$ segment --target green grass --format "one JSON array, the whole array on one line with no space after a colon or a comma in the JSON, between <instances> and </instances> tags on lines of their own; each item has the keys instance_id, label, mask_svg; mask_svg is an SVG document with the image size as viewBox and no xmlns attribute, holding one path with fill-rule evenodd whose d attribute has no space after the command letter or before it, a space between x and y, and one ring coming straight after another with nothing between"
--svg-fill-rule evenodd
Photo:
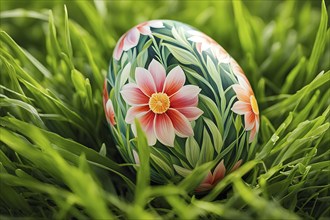
<instances>
[{"instance_id":1,"label":"green grass","mask_svg":"<svg viewBox=\"0 0 330 220\"><path fill-rule=\"evenodd\" d=\"M326 4L320 1L210 1L134 1L6 1L1 1L0 71L0 219L16 217L55 219L148 219L256 219L330 219L330 135L329 130L330 98L330 34ZM144 137L137 140L141 164L135 175L131 164L125 164L120 157L106 123L102 105L102 85L116 41L129 28L141 21L158 18L179 20L196 27L216 40L239 62L254 88L261 112L261 127L258 139L248 149L248 160L237 171L227 176L207 195L194 195L193 190L198 184L203 172L209 168L209 164L202 165L178 184L157 185L149 181L149 154Z\"/></svg>"}]
</instances>

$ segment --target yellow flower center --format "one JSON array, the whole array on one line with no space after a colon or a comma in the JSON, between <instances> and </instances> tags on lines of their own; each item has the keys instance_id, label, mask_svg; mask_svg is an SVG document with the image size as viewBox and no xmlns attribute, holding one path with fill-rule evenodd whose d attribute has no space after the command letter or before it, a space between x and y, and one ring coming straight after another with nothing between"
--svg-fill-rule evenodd
<instances>
[{"instance_id":1,"label":"yellow flower center","mask_svg":"<svg viewBox=\"0 0 330 220\"><path fill-rule=\"evenodd\" d=\"M257 102L254 95L251 95L250 97L250 101L252 109L255 114L259 114L259 111Z\"/></svg>"},{"instance_id":2,"label":"yellow flower center","mask_svg":"<svg viewBox=\"0 0 330 220\"><path fill-rule=\"evenodd\" d=\"M161 114L166 112L169 109L170 105L170 100L167 94L163 93L153 93L149 100L149 106L152 111L157 114Z\"/></svg>"}]
</instances>

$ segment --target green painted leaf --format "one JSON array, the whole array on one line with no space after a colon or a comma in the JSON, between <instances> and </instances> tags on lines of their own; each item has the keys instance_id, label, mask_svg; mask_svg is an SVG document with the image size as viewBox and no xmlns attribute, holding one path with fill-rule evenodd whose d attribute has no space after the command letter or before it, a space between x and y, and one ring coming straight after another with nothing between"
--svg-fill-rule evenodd
<instances>
[{"instance_id":1,"label":"green painted leaf","mask_svg":"<svg viewBox=\"0 0 330 220\"><path fill-rule=\"evenodd\" d=\"M177 41L178 39L178 42L175 43L178 43L179 42L179 45L182 46L183 46L188 49L190 46L190 45L186 39L186 36L185 36L183 28L179 28L177 29L173 27L171 31L173 36Z\"/></svg>"},{"instance_id":2,"label":"green painted leaf","mask_svg":"<svg viewBox=\"0 0 330 220\"><path fill-rule=\"evenodd\" d=\"M159 168L164 171L167 175L171 177L172 176L174 175L174 172L172 167L171 167L164 161L160 158L153 154L150 154L151 160L156 163Z\"/></svg>"},{"instance_id":3,"label":"green painted leaf","mask_svg":"<svg viewBox=\"0 0 330 220\"><path fill-rule=\"evenodd\" d=\"M129 77L130 76L131 68L131 63L128 63L124 68L121 73L120 80L119 88L123 88L122 87L125 83Z\"/></svg>"},{"instance_id":4,"label":"green painted leaf","mask_svg":"<svg viewBox=\"0 0 330 220\"><path fill-rule=\"evenodd\" d=\"M191 52L173 45L165 43L162 45L165 45L170 51L177 60L183 64L193 65L197 63L198 63L198 61L194 55Z\"/></svg>"},{"instance_id":5,"label":"green painted leaf","mask_svg":"<svg viewBox=\"0 0 330 220\"><path fill-rule=\"evenodd\" d=\"M189 175L189 174L193 171L180 166L174 164L173 166L176 172L183 177L185 177Z\"/></svg>"},{"instance_id":6,"label":"green painted leaf","mask_svg":"<svg viewBox=\"0 0 330 220\"><path fill-rule=\"evenodd\" d=\"M209 119L204 117L205 118L203 118L205 122L210 130L210 133L213 139L214 148L218 154L220 153L223 146L223 143L222 136L219 129L217 127L213 122L213 121Z\"/></svg>"},{"instance_id":7,"label":"green painted leaf","mask_svg":"<svg viewBox=\"0 0 330 220\"><path fill-rule=\"evenodd\" d=\"M237 115L235 119L234 125L235 125L236 132L239 133L240 130L242 126L242 120L240 115Z\"/></svg>"},{"instance_id":8,"label":"green painted leaf","mask_svg":"<svg viewBox=\"0 0 330 220\"><path fill-rule=\"evenodd\" d=\"M220 74L217 70L217 69L213 62L209 56L207 56L207 61L206 61L208 73L209 73L212 79L215 83L218 89L220 96L222 92L223 93L222 83L221 79Z\"/></svg>"},{"instance_id":9,"label":"green painted leaf","mask_svg":"<svg viewBox=\"0 0 330 220\"><path fill-rule=\"evenodd\" d=\"M192 166L193 167L195 167L197 164L200 154L200 148L198 144L194 138L193 136L189 137L188 137L185 144L185 152L187 159Z\"/></svg>"},{"instance_id":10,"label":"green painted leaf","mask_svg":"<svg viewBox=\"0 0 330 220\"><path fill-rule=\"evenodd\" d=\"M200 97L200 101L204 103L212 113L215 119L217 127L219 128L221 134L222 133L224 132L223 127L222 117L216 104L208 97L200 94L199 97Z\"/></svg>"},{"instance_id":11,"label":"green painted leaf","mask_svg":"<svg viewBox=\"0 0 330 220\"><path fill-rule=\"evenodd\" d=\"M203 131L203 135L202 146L200 156L197 164L199 165L213 160L214 152L214 148L209 134L206 129L205 127Z\"/></svg>"},{"instance_id":12,"label":"green painted leaf","mask_svg":"<svg viewBox=\"0 0 330 220\"><path fill-rule=\"evenodd\" d=\"M169 42L176 43L177 41L173 38L163 34L157 33L153 33L154 36L158 38Z\"/></svg>"}]
</instances>

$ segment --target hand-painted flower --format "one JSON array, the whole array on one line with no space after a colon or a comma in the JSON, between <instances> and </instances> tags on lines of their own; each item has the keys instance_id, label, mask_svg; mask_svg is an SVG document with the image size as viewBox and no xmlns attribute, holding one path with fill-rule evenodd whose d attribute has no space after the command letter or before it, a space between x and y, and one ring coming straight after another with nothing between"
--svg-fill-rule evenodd
<instances>
[{"instance_id":1,"label":"hand-painted flower","mask_svg":"<svg viewBox=\"0 0 330 220\"><path fill-rule=\"evenodd\" d=\"M135 77L136 83L129 83L123 86L121 92L122 96L127 103L132 106L128 109L125 121L132 125L132 130L135 135L134 119L137 118L141 124L142 128L146 134L149 146L155 145L157 139L163 144L167 146L174 146L175 134L181 137L188 137L194 134L190 121L195 120L204 112L197 107L198 101L198 95L201 90L199 87L192 85L184 85L186 79L183 71L180 66L177 66L170 71L167 76L164 67L157 61L153 59L149 65L148 70L137 66L135 73Z\"/></svg>"},{"instance_id":2,"label":"hand-painted flower","mask_svg":"<svg viewBox=\"0 0 330 220\"><path fill-rule=\"evenodd\" d=\"M134 27L124 34L119 40L114 50L113 57L117 60L119 60L123 52L128 50L134 47L138 44L140 36L140 34L145 35L151 35L152 33L150 29L150 27L156 28L160 28L164 27L162 21L156 20L151 20L153 21L144 22Z\"/></svg>"},{"instance_id":3,"label":"hand-painted flower","mask_svg":"<svg viewBox=\"0 0 330 220\"><path fill-rule=\"evenodd\" d=\"M187 39L189 40L196 43L196 48L199 53L202 54L202 52L208 50L209 48L211 52L214 57L216 57L219 63L229 63L230 61L230 56L218 43L208 36L204 34L201 32L193 30L188 31L188 33L192 35L192 36Z\"/></svg>"},{"instance_id":4,"label":"hand-painted flower","mask_svg":"<svg viewBox=\"0 0 330 220\"><path fill-rule=\"evenodd\" d=\"M236 76L238 79L239 84L235 84L233 85L233 89L237 95L238 101L234 103L234 104L231 110L237 114L242 115L244 115L245 129L245 130L250 131L249 143L250 142L254 141L255 136L259 129L259 111L257 102L251 87L244 74L243 75L239 75L237 74Z\"/></svg>"},{"instance_id":5,"label":"hand-painted flower","mask_svg":"<svg viewBox=\"0 0 330 220\"><path fill-rule=\"evenodd\" d=\"M105 106L106 112L106 116L108 123L109 123L113 126L116 125L115 116L113 105L112 101L109 99L106 104L106 108Z\"/></svg>"},{"instance_id":6,"label":"hand-painted flower","mask_svg":"<svg viewBox=\"0 0 330 220\"><path fill-rule=\"evenodd\" d=\"M115 119L115 115L112 101L108 98L107 83L106 79L104 82L103 91L103 107L105 112L106 118L109 124L111 124L113 127L116 124Z\"/></svg>"},{"instance_id":7,"label":"hand-painted flower","mask_svg":"<svg viewBox=\"0 0 330 220\"><path fill-rule=\"evenodd\" d=\"M208 174L202 182L195 190L196 192L200 192L207 191L211 189L220 181L224 178L226 173L226 169L224 165L224 160L221 160L221 161L214 170L213 173L210 170ZM231 169L229 173L230 173L238 169L242 162L242 160L238 160L240 161L236 162L232 169Z\"/></svg>"}]
</instances>

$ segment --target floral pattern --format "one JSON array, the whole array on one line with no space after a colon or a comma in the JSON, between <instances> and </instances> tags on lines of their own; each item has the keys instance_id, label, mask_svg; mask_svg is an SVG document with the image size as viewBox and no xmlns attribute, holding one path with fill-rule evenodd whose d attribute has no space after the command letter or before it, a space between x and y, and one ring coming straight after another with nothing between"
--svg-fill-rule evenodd
<instances>
[{"instance_id":1,"label":"floral pattern","mask_svg":"<svg viewBox=\"0 0 330 220\"><path fill-rule=\"evenodd\" d=\"M238 80L239 84L237 84L233 85L233 89L237 95L238 101L234 103L233 108L232 106L232 111L240 115L244 115L245 129L245 130L250 131L249 143L253 141L257 132L259 128L259 111L257 102L253 92L246 78L239 75L237 75Z\"/></svg>"},{"instance_id":2,"label":"floral pattern","mask_svg":"<svg viewBox=\"0 0 330 220\"><path fill-rule=\"evenodd\" d=\"M145 35L151 35L152 31L151 33L150 27L156 28L160 28L164 27L162 22L157 20L153 20L155 21L144 22L134 27L122 36L116 46L114 50L113 57L117 60L119 60L123 52L128 50L134 47L138 44L140 36L140 34Z\"/></svg>"},{"instance_id":3,"label":"floral pattern","mask_svg":"<svg viewBox=\"0 0 330 220\"><path fill-rule=\"evenodd\" d=\"M202 54L203 50L204 51L210 50L212 55L219 60L218 61L218 62L225 63L229 63L230 61L230 57L228 53L216 42L213 39L206 35L198 31L192 30L188 31L188 33L192 35L192 36L187 39L189 40L196 43L196 48L199 53Z\"/></svg>"},{"instance_id":4,"label":"floral pattern","mask_svg":"<svg viewBox=\"0 0 330 220\"><path fill-rule=\"evenodd\" d=\"M112 126L116 125L115 119L115 115L112 101L108 97L107 85L107 81L105 80L103 88L103 105L105 112L106 118L108 123Z\"/></svg>"},{"instance_id":5,"label":"floral pattern","mask_svg":"<svg viewBox=\"0 0 330 220\"><path fill-rule=\"evenodd\" d=\"M233 148L234 152L224 154L223 158L196 188L194 192L206 192L211 189L224 178L227 173L224 160L227 167L233 167L230 172L236 169L247 157L245 148L255 139L259 128L259 111L256 99L249 82L243 71L236 61L213 39L189 26L178 22L167 20L156 20L144 22L132 28L120 38L114 50L103 92L103 104L106 118L118 149L126 162L133 164L135 169L139 169L140 162L136 144L137 134L135 122L138 121L147 138L148 147L153 147L150 152L151 180L158 183L164 183L170 181L179 181L186 176L194 173L195 168L205 163L215 160L230 146L238 146ZM243 159L234 164L233 155Z\"/></svg>"},{"instance_id":6,"label":"floral pattern","mask_svg":"<svg viewBox=\"0 0 330 220\"><path fill-rule=\"evenodd\" d=\"M195 120L203 113L197 106L198 102L198 95L201 89L193 85L184 85L186 80L185 75L180 66L176 66L169 72L167 76L164 67L157 61L153 59L147 69L138 66L135 71L135 77L136 83L130 83L123 86L121 93L125 101L132 106L128 109L125 121L130 124L134 124L134 119L138 118L144 131L145 131L149 145L155 145L156 139L166 146L174 146L174 141L175 135L182 137L188 137L194 134L190 121Z\"/></svg>"},{"instance_id":7,"label":"floral pattern","mask_svg":"<svg viewBox=\"0 0 330 220\"><path fill-rule=\"evenodd\" d=\"M214 188L214 186L224 178L226 173L226 169L224 165L224 160L221 160L219 164L216 167L213 172L213 174L210 170L207 175L200 185L195 189L196 192L200 192L207 191L213 188ZM242 160L238 160L240 161L236 162L232 169L231 169L229 173L233 172L234 171L239 168L242 162Z\"/></svg>"}]
</instances>

